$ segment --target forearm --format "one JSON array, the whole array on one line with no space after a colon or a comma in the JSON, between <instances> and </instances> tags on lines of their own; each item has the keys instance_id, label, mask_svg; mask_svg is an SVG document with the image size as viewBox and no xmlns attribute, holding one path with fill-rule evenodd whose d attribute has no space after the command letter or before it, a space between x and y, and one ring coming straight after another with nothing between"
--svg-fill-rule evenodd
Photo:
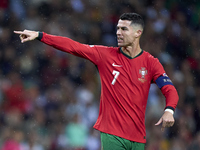
<instances>
[{"instance_id":1,"label":"forearm","mask_svg":"<svg viewBox=\"0 0 200 150\"><path fill-rule=\"evenodd\" d=\"M177 105L179 98L177 91L173 85L166 85L162 87L161 90L166 99L166 105L165 109L170 109L174 111Z\"/></svg>"},{"instance_id":2,"label":"forearm","mask_svg":"<svg viewBox=\"0 0 200 150\"><path fill-rule=\"evenodd\" d=\"M99 60L99 54L97 49L96 46L91 46L84 44L82 44L71 39L66 37L51 35L43 32L39 32L37 39L44 43L57 49L71 54L73 55L87 59L94 63L95 65L97 64L97 60Z\"/></svg>"},{"instance_id":3,"label":"forearm","mask_svg":"<svg viewBox=\"0 0 200 150\"><path fill-rule=\"evenodd\" d=\"M81 49L84 49L84 45L72 40L72 39L66 37L51 35L43 32L39 32L39 35L37 39L44 43L57 49L62 51L67 52L72 54L77 55L77 51Z\"/></svg>"}]
</instances>

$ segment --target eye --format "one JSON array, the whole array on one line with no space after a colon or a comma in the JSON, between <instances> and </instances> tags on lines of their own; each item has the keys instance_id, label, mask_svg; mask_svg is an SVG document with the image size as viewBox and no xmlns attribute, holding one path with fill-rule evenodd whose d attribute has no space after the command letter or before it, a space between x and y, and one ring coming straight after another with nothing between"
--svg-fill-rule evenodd
<instances>
[{"instance_id":1,"label":"eye","mask_svg":"<svg viewBox=\"0 0 200 150\"><path fill-rule=\"evenodd\" d=\"M129 29L126 27L116 27L116 30L119 30L120 29L124 31Z\"/></svg>"},{"instance_id":2,"label":"eye","mask_svg":"<svg viewBox=\"0 0 200 150\"><path fill-rule=\"evenodd\" d=\"M122 30L129 30L125 27L122 27Z\"/></svg>"}]
</instances>

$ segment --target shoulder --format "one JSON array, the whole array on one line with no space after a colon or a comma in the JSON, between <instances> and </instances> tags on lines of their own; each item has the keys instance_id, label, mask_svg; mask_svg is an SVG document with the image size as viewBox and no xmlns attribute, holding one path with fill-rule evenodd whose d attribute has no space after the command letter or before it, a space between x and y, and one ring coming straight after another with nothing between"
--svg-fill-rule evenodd
<instances>
[{"instance_id":1,"label":"shoulder","mask_svg":"<svg viewBox=\"0 0 200 150\"><path fill-rule=\"evenodd\" d=\"M156 58L151 54L148 52L143 50L143 55L145 58L146 59L149 61L154 62L160 61L157 59L159 58Z\"/></svg>"},{"instance_id":2,"label":"shoulder","mask_svg":"<svg viewBox=\"0 0 200 150\"><path fill-rule=\"evenodd\" d=\"M148 52L144 51L143 53L144 57L143 55L143 60L145 60L145 61L148 65L149 68L151 68L151 70L156 70L154 69L163 68L160 66L162 66L158 58L156 58L151 54Z\"/></svg>"},{"instance_id":3,"label":"shoulder","mask_svg":"<svg viewBox=\"0 0 200 150\"><path fill-rule=\"evenodd\" d=\"M148 52L144 50L143 51L143 55L148 58L151 59L155 59L155 57Z\"/></svg>"}]
</instances>

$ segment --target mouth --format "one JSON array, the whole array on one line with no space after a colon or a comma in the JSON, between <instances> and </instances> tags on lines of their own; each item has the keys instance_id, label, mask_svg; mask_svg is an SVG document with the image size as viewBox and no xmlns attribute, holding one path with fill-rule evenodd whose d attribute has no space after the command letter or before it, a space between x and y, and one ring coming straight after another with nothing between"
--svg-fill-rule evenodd
<instances>
[{"instance_id":1,"label":"mouth","mask_svg":"<svg viewBox=\"0 0 200 150\"><path fill-rule=\"evenodd\" d=\"M120 43L123 42L123 38L119 38L118 36L117 40L119 44Z\"/></svg>"}]
</instances>

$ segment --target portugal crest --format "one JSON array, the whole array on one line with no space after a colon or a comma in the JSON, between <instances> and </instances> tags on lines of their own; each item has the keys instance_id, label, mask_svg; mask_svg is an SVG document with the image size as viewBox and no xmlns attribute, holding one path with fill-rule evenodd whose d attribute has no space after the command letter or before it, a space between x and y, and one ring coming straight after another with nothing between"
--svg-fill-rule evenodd
<instances>
[{"instance_id":1,"label":"portugal crest","mask_svg":"<svg viewBox=\"0 0 200 150\"><path fill-rule=\"evenodd\" d=\"M140 71L139 69L139 73L141 76L142 77L137 79L143 83L147 81L145 78L145 77L148 73L148 72L145 67L141 67Z\"/></svg>"}]
</instances>

